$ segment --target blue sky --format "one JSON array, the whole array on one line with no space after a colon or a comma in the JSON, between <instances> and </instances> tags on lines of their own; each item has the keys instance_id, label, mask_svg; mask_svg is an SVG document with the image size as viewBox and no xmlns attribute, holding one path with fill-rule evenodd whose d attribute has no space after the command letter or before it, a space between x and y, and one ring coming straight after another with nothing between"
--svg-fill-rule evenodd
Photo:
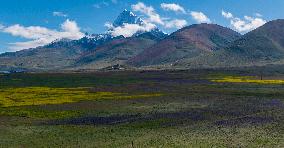
<instances>
[{"instance_id":1,"label":"blue sky","mask_svg":"<svg viewBox=\"0 0 284 148\"><path fill-rule=\"evenodd\" d=\"M134 0L49 0L2 0L0 7L0 52L18 50L22 48L28 47L36 41L38 44L50 42L50 40L45 40L46 36L51 35L53 40L53 34L72 39L81 37L83 32L98 33L102 33L106 31L105 23L113 21L117 16L121 12L125 9L131 10L136 14L166 32L170 33L186 25L204 22L218 24L231 28L241 33L245 33L268 21L276 19L280 19L284 18L284 0L195 0L142 0L138 1ZM38 29L44 32L48 32L47 35L40 33L39 35L31 34ZM162 23L158 23L155 19L150 19L151 15L158 16ZM149 14L145 12L149 8L154 8ZM27 28L31 26L36 26L41 28ZM144 3L144 7L137 7ZM164 7L162 7L161 3L164 3Z\"/></svg>"}]
</instances>

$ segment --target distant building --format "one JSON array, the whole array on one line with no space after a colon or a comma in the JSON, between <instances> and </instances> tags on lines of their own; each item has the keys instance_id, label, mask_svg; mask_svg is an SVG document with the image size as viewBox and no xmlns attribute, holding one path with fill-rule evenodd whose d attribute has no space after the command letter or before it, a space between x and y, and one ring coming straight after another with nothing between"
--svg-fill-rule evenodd
<instances>
[{"instance_id":1,"label":"distant building","mask_svg":"<svg viewBox=\"0 0 284 148\"><path fill-rule=\"evenodd\" d=\"M125 66L118 64L104 68L106 70L124 70L127 68Z\"/></svg>"}]
</instances>

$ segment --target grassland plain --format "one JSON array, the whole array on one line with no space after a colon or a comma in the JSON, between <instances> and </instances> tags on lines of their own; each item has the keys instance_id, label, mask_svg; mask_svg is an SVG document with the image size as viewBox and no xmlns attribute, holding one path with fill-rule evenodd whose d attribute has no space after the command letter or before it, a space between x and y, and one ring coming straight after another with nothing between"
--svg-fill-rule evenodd
<instances>
[{"instance_id":1,"label":"grassland plain","mask_svg":"<svg viewBox=\"0 0 284 148\"><path fill-rule=\"evenodd\" d=\"M0 147L284 147L284 100L283 73L274 73L270 72L262 76L263 80L260 80L258 74L250 71L195 70L190 71L156 71L122 72L66 73L6 74L0 76Z\"/></svg>"}]
</instances>

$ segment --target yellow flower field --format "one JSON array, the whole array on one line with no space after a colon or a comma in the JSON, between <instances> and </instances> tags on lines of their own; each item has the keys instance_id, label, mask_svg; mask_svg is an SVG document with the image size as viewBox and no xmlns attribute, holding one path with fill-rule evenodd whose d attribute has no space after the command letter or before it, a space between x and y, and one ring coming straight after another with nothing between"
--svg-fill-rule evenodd
<instances>
[{"instance_id":1,"label":"yellow flower field","mask_svg":"<svg viewBox=\"0 0 284 148\"><path fill-rule=\"evenodd\" d=\"M284 84L284 80L266 80L256 79L256 77L248 76L223 76L225 77L215 78L214 80L214 78L210 81L221 83L248 83L265 84Z\"/></svg>"},{"instance_id":2,"label":"yellow flower field","mask_svg":"<svg viewBox=\"0 0 284 148\"><path fill-rule=\"evenodd\" d=\"M21 106L37 105L54 104L72 103L87 100L111 99L126 99L143 98L160 96L163 94L147 94L131 95L123 93L105 92L90 92L89 93L88 88L59 88L39 87L27 87L23 88L14 88L0 89L0 106L4 107Z\"/></svg>"}]
</instances>

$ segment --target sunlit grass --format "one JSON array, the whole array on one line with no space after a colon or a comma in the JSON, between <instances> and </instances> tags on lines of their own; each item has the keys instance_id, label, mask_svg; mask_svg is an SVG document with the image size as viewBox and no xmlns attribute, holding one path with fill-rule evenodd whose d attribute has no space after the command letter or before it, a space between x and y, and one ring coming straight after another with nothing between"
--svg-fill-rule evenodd
<instances>
[{"instance_id":1,"label":"sunlit grass","mask_svg":"<svg viewBox=\"0 0 284 148\"><path fill-rule=\"evenodd\" d=\"M248 76L225 76L221 77L214 78L210 81L221 83L248 83L265 84L284 84L284 80L268 80L264 79L266 80L257 79L256 77Z\"/></svg>"},{"instance_id":2,"label":"sunlit grass","mask_svg":"<svg viewBox=\"0 0 284 148\"><path fill-rule=\"evenodd\" d=\"M113 99L129 99L140 98L155 97L163 95L161 94L145 94L131 95L123 93L105 92L89 92L87 88L59 88L39 87L27 87L23 88L14 88L0 89L0 103L2 107L23 106L37 105L54 104L72 103L87 100Z\"/></svg>"}]
</instances>

